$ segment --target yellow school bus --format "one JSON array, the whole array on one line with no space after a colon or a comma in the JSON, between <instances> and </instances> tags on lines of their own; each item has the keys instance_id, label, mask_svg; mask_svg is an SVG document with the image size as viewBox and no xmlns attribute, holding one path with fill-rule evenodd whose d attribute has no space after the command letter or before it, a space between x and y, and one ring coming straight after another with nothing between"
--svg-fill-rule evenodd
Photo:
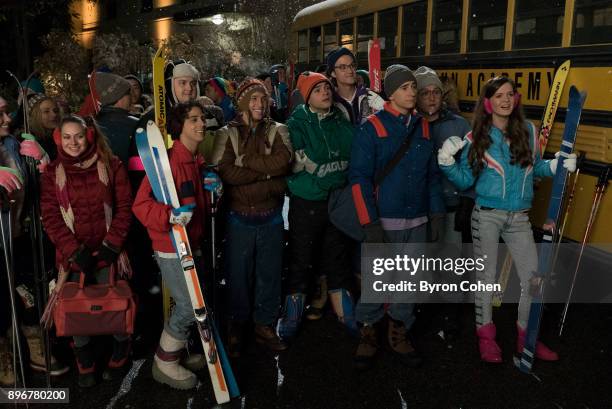
<instances>
[{"instance_id":1,"label":"yellow school bus","mask_svg":"<svg viewBox=\"0 0 612 409\"><path fill-rule=\"evenodd\" d=\"M612 163L612 0L366 0L329 0L303 9L296 15L291 32L291 56L298 70L313 69L324 62L324 56L331 50L339 46L347 47L355 53L360 67L367 70L367 47L369 39L380 38L383 69L391 64L402 63L413 69L424 64L436 69L440 76L453 78L457 84L460 111L469 119L481 88L488 78L498 75L506 75L514 80L521 93L526 115L538 126L556 69L567 59L571 60L571 66L547 148L548 157L559 150L570 84L588 93L574 150L586 152L586 159L578 180L574 202L564 235L570 241L581 241L591 207L595 183L602 170ZM612 192L604 196L589 242L603 246L612 243ZM533 205L532 220L535 226L542 226L546 214L550 184L549 180L539 184Z\"/></svg>"}]
</instances>

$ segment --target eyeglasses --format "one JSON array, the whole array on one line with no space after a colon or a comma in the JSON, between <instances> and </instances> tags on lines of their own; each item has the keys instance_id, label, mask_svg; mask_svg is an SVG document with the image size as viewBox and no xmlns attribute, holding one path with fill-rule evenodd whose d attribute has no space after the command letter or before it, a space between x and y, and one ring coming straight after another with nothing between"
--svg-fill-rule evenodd
<instances>
[{"instance_id":1,"label":"eyeglasses","mask_svg":"<svg viewBox=\"0 0 612 409\"><path fill-rule=\"evenodd\" d=\"M439 97L442 95L442 91L439 89L436 89L432 90L423 90L419 92L419 96L422 97L429 97L433 96L435 97Z\"/></svg>"},{"instance_id":2,"label":"eyeglasses","mask_svg":"<svg viewBox=\"0 0 612 409\"><path fill-rule=\"evenodd\" d=\"M334 69L338 69L342 71L346 71L350 69L353 70L355 70L357 66L355 65L357 64L353 63L351 64L342 64L334 66Z\"/></svg>"}]
</instances>

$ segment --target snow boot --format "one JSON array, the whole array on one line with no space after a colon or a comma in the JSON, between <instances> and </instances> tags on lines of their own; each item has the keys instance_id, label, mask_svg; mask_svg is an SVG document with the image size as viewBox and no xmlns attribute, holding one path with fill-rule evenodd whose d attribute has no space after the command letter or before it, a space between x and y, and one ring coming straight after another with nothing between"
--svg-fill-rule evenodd
<instances>
[{"instance_id":1,"label":"snow boot","mask_svg":"<svg viewBox=\"0 0 612 409\"><path fill-rule=\"evenodd\" d=\"M120 378L127 372L129 357L131 350L131 339L129 337L122 341L118 341L113 337L113 352L106 368L102 376L104 380L111 380Z\"/></svg>"},{"instance_id":2,"label":"snow boot","mask_svg":"<svg viewBox=\"0 0 612 409\"><path fill-rule=\"evenodd\" d=\"M502 363L501 350L495 340L496 334L496 328L494 323L491 322L478 328L477 329L477 334L479 341L479 348L481 359L482 360L489 363Z\"/></svg>"},{"instance_id":3,"label":"snow boot","mask_svg":"<svg viewBox=\"0 0 612 409\"><path fill-rule=\"evenodd\" d=\"M14 386L15 382L15 371L13 365L13 356L11 344L8 339L4 337L0 337L0 385L5 386Z\"/></svg>"},{"instance_id":4,"label":"snow boot","mask_svg":"<svg viewBox=\"0 0 612 409\"><path fill-rule=\"evenodd\" d=\"M352 336L357 337L359 334L355 317L355 312L353 300L349 292L345 289L337 289L329 291L329 294L332 306L337 316L339 321L345 325L348 331Z\"/></svg>"},{"instance_id":5,"label":"snow boot","mask_svg":"<svg viewBox=\"0 0 612 409\"><path fill-rule=\"evenodd\" d=\"M553 351L540 341L536 341L536 345L535 358L545 361L555 361L559 360L558 354L554 351ZM518 336L517 337L517 353L522 354L524 344L526 335L526 332L518 323L516 323Z\"/></svg>"},{"instance_id":6,"label":"snow boot","mask_svg":"<svg viewBox=\"0 0 612 409\"><path fill-rule=\"evenodd\" d=\"M423 363L423 359L414 348L408 336L408 332L403 322L395 320L389 317L388 322L388 343L392 351L400 360L403 365L412 368L417 368Z\"/></svg>"},{"instance_id":7,"label":"snow boot","mask_svg":"<svg viewBox=\"0 0 612 409\"><path fill-rule=\"evenodd\" d=\"M192 372L180 365L180 357L186 344L185 340L179 340L173 337L165 330L161 334L159 345L154 357L152 369L153 378L160 383L166 384L175 389L185 390L194 388L197 384L197 377Z\"/></svg>"},{"instance_id":8,"label":"snow boot","mask_svg":"<svg viewBox=\"0 0 612 409\"><path fill-rule=\"evenodd\" d=\"M378 333L375 326L364 324L360 330L360 340L353 359L355 368L359 370L365 370L371 367L373 360L379 349Z\"/></svg>"},{"instance_id":9,"label":"snow boot","mask_svg":"<svg viewBox=\"0 0 612 409\"><path fill-rule=\"evenodd\" d=\"M316 290L314 294L310 304L307 309L305 314L305 318L309 320L318 320L322 318L325 306L327 302L328 296L327 278L324 274L318 278L316 286Z\"/></svg>"},{"instance_id":10,"label":"snow boot","mask_svg":"<svg viewBox=\"0 0 612 409\"><path fill-rule=\"evenodd\" d=\"M73 343L73 348L75 355L78 372L78 385L83 388L89 388L95 386L96 382L95 373L95 355L91 342L77 348Z\"/></svg>"},{"instance_id":11,"label":"snow boot","mask_svg":"<svg viewBox=\"0 0 612 409\"><path fill-rule=\"evenodd\" d=\"M286 296L285 303L283 310L283 314L279 320L277 326L277 333L283 341L291 340L296 334L301 321L303 312L305 295L300 293L297 293Z\"/></svg>"},{"instance_id":12,"label":"snow boot","mask_svg":"<svg viewBox=\"0 0 612 409\"><path fill-rule=\"evenodd\" d=\"M256 342L265 346L272 351L277 352L283 351L288 348L287 344L282 341L279 337L274 330L272 326L267 325L255 324L255 328L254 330L256 338Z\"/></svg>"},{"instance_id":13,"label":"snow boot","mask_svg":"<svg viewBox=\"0 0 612 409\"><path fill-rule=\"evenodd\" d=\"M40 372L46 372L46 367L44 351L44 340L41 328L37 326L22 326L22 331L26 339L29 348L30 366L33 370ZM60 364L54 356L50 353L50 361L49 374L52 376L59 376L69 371L69 366Z\"/></svg>"}]
</instances>

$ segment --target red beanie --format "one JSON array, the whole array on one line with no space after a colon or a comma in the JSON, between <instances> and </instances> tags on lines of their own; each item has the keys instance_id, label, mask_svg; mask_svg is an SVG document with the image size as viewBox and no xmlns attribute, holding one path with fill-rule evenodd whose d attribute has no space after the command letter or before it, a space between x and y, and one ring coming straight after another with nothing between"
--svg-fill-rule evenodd
<instances>
[{"instance_id":1,"label":"red beanie","mask_svg":"<svg viewBox=\"0 0 612 409\"><path fill-rule=\"evenodd\" d=\"M308 104L308 100L312 91L316 85L322 82L328 82L331 88L331 83L327 77L323 74L309 71L304 71L306 72L301 73L298 79L297 83L297 87L303 97L306 104Z\"/></svg>"}]
</instances>

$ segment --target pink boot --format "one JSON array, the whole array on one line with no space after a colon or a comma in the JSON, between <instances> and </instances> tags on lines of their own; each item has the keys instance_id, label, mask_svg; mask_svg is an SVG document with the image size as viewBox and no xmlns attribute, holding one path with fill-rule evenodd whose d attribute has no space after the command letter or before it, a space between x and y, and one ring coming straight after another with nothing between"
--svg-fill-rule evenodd
<instances>
[{"instance_id":1,"label":"pink boot","mask_svg":"<svg viewBox=\"0 0 612 409\"><path fill-rule=\"evenodd\" d=\"M558 354L550 349L540 341L537 341L535 354L536 358L545 361L557 361L559 358ZM517 330L518 334L517 339L517 351L520 355L522 353L525 339L526 335L526 331L520 327L520 326L517 322Z\"/></svg>"},{"instance_id":2,"label":"pink boot","mask_svg":"<svg viewBox=\"0 0 612 409\"><path fill-rule=\"evenodd\" d=\"M479 339L479 347L481 359L486 362L491 363L502 363L501 351L495 340L496 334L496 329L495 325L492 321L491 323L484 325L477 329L477 335Z\"/></svg>"}]
</instances>

